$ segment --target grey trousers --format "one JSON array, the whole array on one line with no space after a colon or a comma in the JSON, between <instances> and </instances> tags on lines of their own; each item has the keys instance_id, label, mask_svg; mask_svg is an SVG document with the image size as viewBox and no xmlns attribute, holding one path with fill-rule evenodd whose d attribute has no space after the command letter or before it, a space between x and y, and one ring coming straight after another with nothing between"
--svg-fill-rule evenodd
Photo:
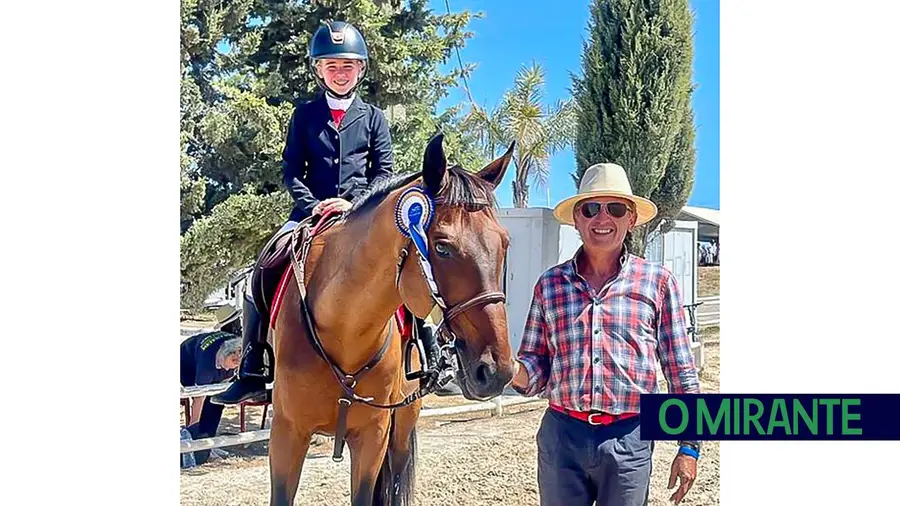
<instances>
[{"instance_id":1,"label":"grey trousers","mask_svg":"<svg viewBox=\"0 0 900 506\"><path fill-rule=\"evenodd\" d=\"M648 502L650 477L652 466L653 441L640 441L639 417L623 420L607 426L594 426L548 408L537 434L538 460L538 481L541 506L645 506Z\"/></svg>"}]
</instances>

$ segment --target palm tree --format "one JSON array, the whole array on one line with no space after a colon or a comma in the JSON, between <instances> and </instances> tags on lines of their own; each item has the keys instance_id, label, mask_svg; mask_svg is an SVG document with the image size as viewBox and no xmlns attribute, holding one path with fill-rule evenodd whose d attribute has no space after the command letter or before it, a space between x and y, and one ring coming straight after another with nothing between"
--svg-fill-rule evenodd
<instances>
[{"instance_id":1,"label":"palm tree","mask_svg":"<svg viewBox=\"0 0 900 506\"><path fill-rule=\"evenodd\" d=\"M494 157L512 141L517 142L513 158L515 178L512 183L514 206L518 208L528 207L529 182L534 181L540 187L546 188L550 170L549 160L552 155L574 142L576 124L575 105L571 99L559 101L550 108L543 105L544 71L538 63L532 63L531 67L523 67L517 75L513 88L506 92L500 104L490 112L474 104L464 119L463 128L472 131L487 157Z\"/></svg>"}]
</instances>

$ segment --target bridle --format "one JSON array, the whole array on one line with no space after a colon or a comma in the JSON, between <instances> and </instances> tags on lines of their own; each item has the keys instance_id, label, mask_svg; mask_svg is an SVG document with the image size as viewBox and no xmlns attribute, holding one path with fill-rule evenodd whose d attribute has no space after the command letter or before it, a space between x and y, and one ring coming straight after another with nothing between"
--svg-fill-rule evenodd
<instances>
[{"instance_id":1,"label":"bridle","mask_svg":"<svg viewBox=\"0 0 900 506\"><path fill-rule=\"evenodd\" d=\"M503 303L507 300L504 292L494 291L484 291L463 302L451 305L447 303L441 295L427 254L414 238L410 229L408 242L401 251L398 263L395 283L399 292L399 285L403 267L411 249L415 251L419 266L433 300L442 309L443 317L436 330L441 352L436 374L451 368L451 362L455 356L455 343L457 338L450 325L454 319L472 308L493 303ZM492 206L488 199L475 199L472 203L464 204L466 211L473 212ZM434 200L435 207L446 203L446 199L437 196ZM427 248L427 240L422 241Z\"/></svg>"},{"instance_id":2,"label":"bridle","mask_svg":"<svg viewBox=\"0 0 900 506\"><path fill-rule=\"evenodd\" d=\"M430 262L416 249L419 266L427 282L431 297L443 312L443 317L436 330L443 360L438 365L438 373L453 367L449 364L455 355L455 344L457 337L450 326L451 322L456 318L472 308L493 303L503 303L507 300L504 292L494 291L484 291L463 302L452 305L447 304L440 294L436 282L431 274ZM413 241L412 240L402 249L397 267L396 283L398 290L403 267Z\"/></svg>"}]
</instances>

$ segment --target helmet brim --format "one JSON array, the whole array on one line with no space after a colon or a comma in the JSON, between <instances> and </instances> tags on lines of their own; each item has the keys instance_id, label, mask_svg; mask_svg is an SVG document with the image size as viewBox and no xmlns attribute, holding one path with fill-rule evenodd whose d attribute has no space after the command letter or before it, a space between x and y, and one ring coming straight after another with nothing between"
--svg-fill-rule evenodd
<instances>
[{"instance_id":1,"label":"helmet brim","mask_svg":"<svg viewBox=\"0 0 900 506\"><path fill-rule=\"evenodd\" d=\"M344 59L364 61L368 60L368 56L362 56L358 54L354 53L328 53L330 54L325 54L313 56L309 57L313 60L330 59Z\"/></svg>"}]
</instances>

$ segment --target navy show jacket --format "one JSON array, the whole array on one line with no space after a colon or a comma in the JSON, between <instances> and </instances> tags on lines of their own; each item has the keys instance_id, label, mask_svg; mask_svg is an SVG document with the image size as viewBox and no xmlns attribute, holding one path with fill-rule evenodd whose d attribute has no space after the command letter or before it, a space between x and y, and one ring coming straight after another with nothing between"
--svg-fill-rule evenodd
<instances>
[{"instance_id":1,"label":"navy show jacket","mask_svg":"<svg viewBox=\"0 0 900 506\"><path fill-rule=\"evenodd\" d=\"M343 117L340 127L336 127L324 94L317 98L296 106L290 122L283 157L283 181L295 203L290 219L294 221L300 221L311 215L314 207L322 200L338 196L356 186L346 199L351 201L359 196L377 180L393 175L393 158L390 132L385 116L380 109L364 102L356 95Z\"/></svg>"}]
</instances>

